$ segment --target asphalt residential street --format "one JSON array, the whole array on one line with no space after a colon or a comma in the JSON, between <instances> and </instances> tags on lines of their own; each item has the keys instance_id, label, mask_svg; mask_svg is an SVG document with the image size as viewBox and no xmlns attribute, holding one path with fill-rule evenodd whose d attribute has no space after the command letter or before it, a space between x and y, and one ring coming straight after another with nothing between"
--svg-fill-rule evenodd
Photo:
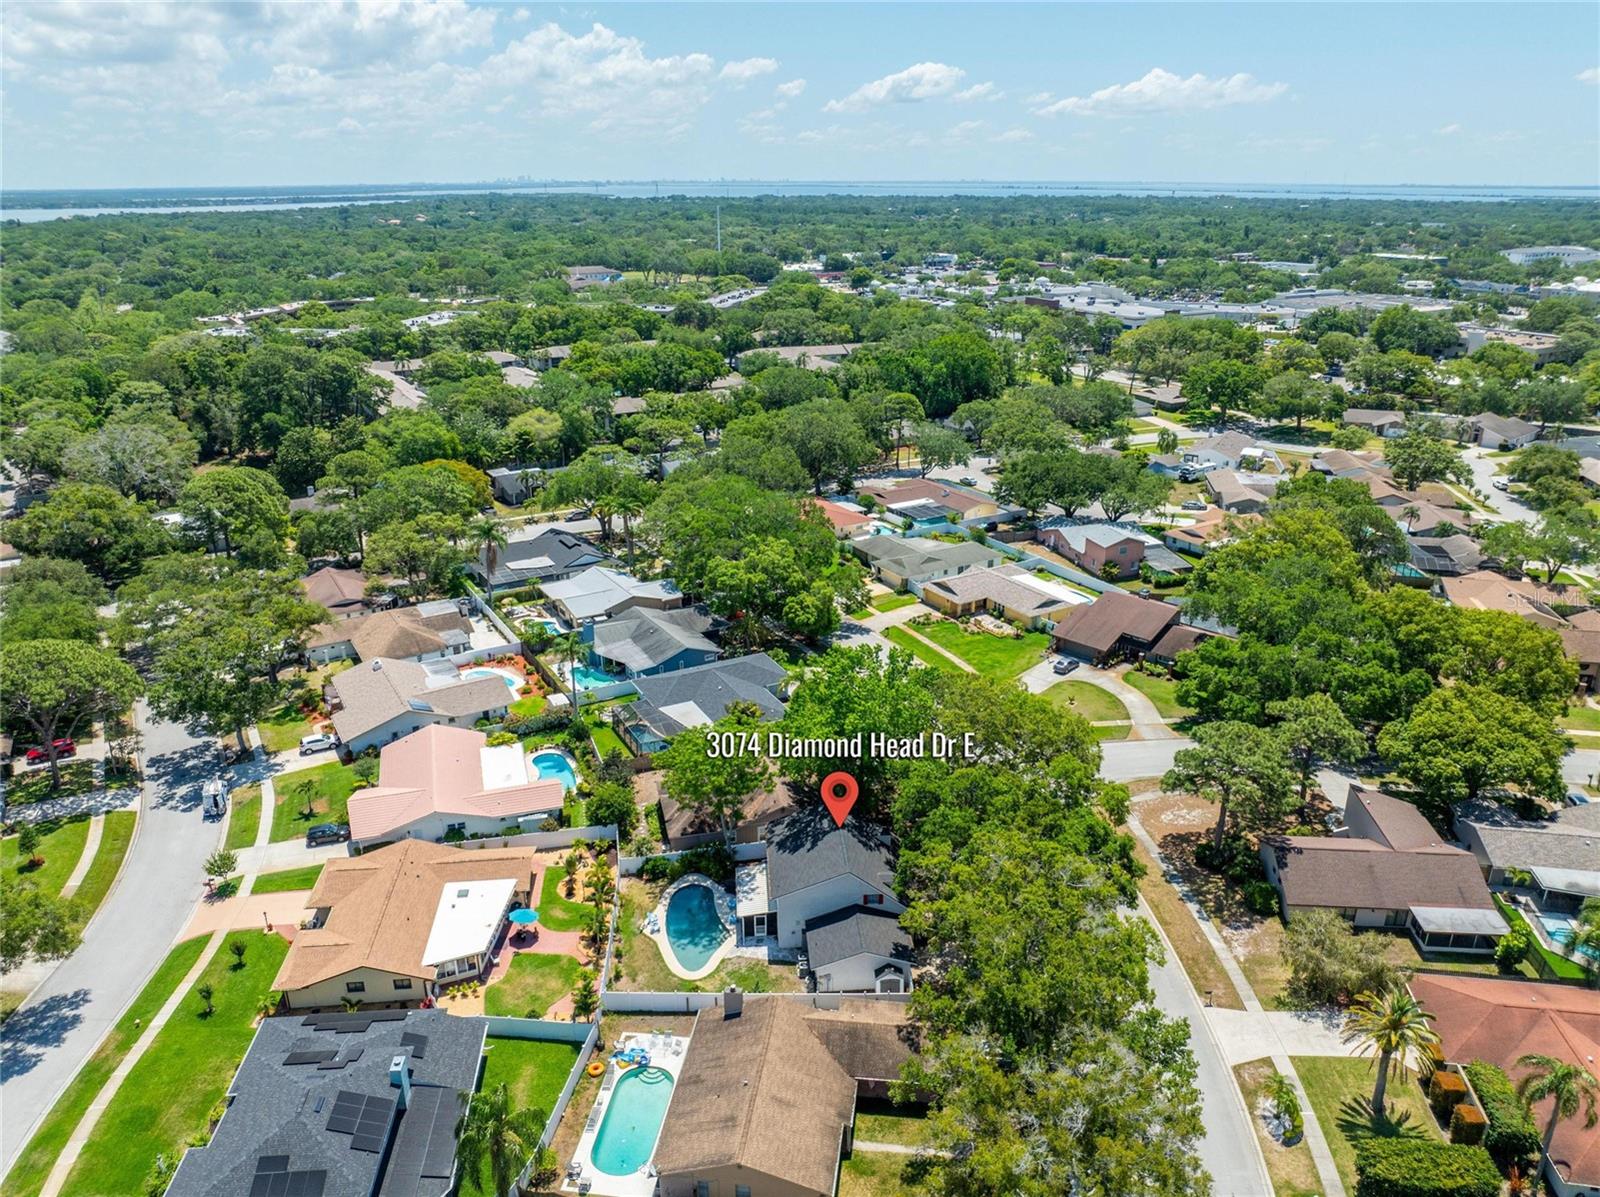
<instances>
[{"instance_id":1,"label":"asphalt residential street","mask_svg":"<svg viewBox=\"0 0 1600 1197\"><path fill-rule=\"evenodd\" d=\"M134 712L143 736L144 779L137 832L118 880L87 929L80 949L51 973L0 1031L0 1159L8 1170L42 1118L159 965L189 921L203 893L203 862L220 844L222 823L202 819L200 788L206 778L220 774L220 763L210 741L199 740L182 726L153 720L142 702Z\"/></svg>"}]
</instances>

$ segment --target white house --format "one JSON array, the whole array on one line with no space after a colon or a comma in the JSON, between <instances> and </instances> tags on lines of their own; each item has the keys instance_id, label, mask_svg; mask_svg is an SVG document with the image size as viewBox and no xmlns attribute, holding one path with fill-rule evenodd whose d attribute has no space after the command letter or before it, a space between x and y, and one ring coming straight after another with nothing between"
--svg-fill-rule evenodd
<instances>
[{"instance_id":1,"label":"white house","mask_svg":"<svg viewBox=\"0 0 1600 1197\"><path fill-rule=\"evenodd\" d=\"M353 755L390 743L431 724L471 728L482 718L503 719L514 696L503 678L497 674L465 680L450 662L431 662L432 668L411 661L377 658L335 676L330 683L336 708L331 719L346 751Z\"/></svg>"}]
</instances>

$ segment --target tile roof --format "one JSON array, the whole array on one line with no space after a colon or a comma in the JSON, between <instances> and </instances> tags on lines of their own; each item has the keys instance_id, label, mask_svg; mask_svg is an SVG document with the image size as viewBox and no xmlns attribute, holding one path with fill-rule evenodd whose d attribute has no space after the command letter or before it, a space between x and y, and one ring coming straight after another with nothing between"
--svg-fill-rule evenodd
<instances>
[{"instance_id":1,"label":"tile roof","mask_svg":"<svg viewBox=\"0 0 1600 1197\"><path fill-rule=\"evenodd\" d=\"M560 808L566 791L561 781L530 777L521 745L488 748L486 734L469 728L429 725L382 748L377 786L352 793L347 807L352 840L372 841L398 831L432 813L470 815L513 822L524 815ZM494 754L508 754L519 767L502 776L487 771Z\"/></svg>"},{"instance_id":2,"label":"tile roof","mask_svg":"<svg viewBox=\"0 0 1600 1197\"><path fill-rule=\"evenodd\" d=\"M920 500L936 503L960 512L966 512L982 506L992 506L996 503L990 495L954 484L931 479L908 479L887 483L874 483L861 486L857 493L869 496L886 506Z\"/></svg>"},{"instance_id":3,"label":"tile roof","mask_svg":"<svg viewBox=\"0 0 1600 1197\"><path fill-rule=\"evenodd\" d=\"M335 858L327 862L307 902L308 909L329 908L322 927L298 931L271 987L292 992L362 967L432 981L436 969L421 962L447 885L466 881L513 880L516 892L531 894L536 852L527 848L468 850L416 840L407 840L352 858Z\"/></svg>"},{"instance_id":4,"label":"tile roof","mask_svg":"<svg viewBox=\"0 0 1600 1197\"><path fill-rule=\"evenodd\" d=\"M1505 611L1553 627L1563 623L1562 617L1552 609L1556 604L1587 608L1592 605L1583 589L1573 586L1550 586L1529 578L1513 579L1492 571L1480 570L1466 575L1441 578L1440 585L1447 600L1457 607Z\"/></svg>"},{"instance_id":5,"label":"tile roof","mask_svg":"<svg viewBox=\"0 0 1600 1197\"><path fill-rule=\"evenodd\" d=\"M773 899L839 878L853 876L873 887L892 894L896 854L887 834L857 818L837 827L819 802L771 824L766 829L768 890Z\"/></svg>"},{"instance_id":6,"label":"tile roof","mask_svg":"<svg viewBox=\"0 0 1600 1197\"><path fill-rule=\"evenodd\" d=\"M1594 1072L1600 1053L1600 992L1580 987L1494 978L1425 973L1414 976L1408 984L1419 1004L1432 1015L1433 1027L1440 1037L1440 1053L1446 1060L1462 1063L1480 1059L1504 1069L1515 1081L1525 1071L1516 1061L1526 1054L1548 1055ZM1582 1117L1558 1121L1549 1156L1564 1179L1575 1185L1600 1186L1600 1127L1584 1127ZM1543 1129L1549 1117L1549 1100L1536 1106L1534 1123Z\"/></svg>"},{"instance_id":7,"label":"tile roof","mask_svg":"<svg viewBox=\"0 0 1600 1197\"><path fill-rule=\"evenodd\" d=\"M844 532L871 525L872 517L859 508L849 507L826 499L812 499L812 503L838 532Z\"/></svg>"}]
</instances>

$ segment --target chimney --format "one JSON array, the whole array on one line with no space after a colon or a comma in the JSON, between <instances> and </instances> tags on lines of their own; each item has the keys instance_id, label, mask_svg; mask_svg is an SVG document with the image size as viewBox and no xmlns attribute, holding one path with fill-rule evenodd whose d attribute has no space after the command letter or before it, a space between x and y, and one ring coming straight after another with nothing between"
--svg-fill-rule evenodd
<instances>
[{"instance_id":1,"label":"chimney","mask_svg":"<svg viewBox=\"0 0 1600 1197\"><path fill-rule=\"evenodd\" d=\"M391 1086L399 1090L397 1101L398 1108L403 1111L408 1108L411 1089L411 1081L408 1055L400 1054L392 1057L389 1073Z\"/></svg>"},{"instance_id":2,"label":"chimney","mask_svg":"<svg viewBox=\"0 0 1600 1197\"><path fill-rule=\"evenodd\" d=\"M724 1019L729 1020L739 1017L742 1013L742 1007L744 995L739 987L730 985L723 991Z\"/></svg>"}]
</instances>

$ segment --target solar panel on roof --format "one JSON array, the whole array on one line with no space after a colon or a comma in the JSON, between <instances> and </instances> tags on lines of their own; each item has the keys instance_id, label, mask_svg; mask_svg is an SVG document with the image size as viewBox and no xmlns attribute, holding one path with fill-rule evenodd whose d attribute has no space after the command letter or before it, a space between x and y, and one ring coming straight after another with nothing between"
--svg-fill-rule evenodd
<instances>
[{"instance_id":1,"label":"solar panel on roof","mask_svg":"<svg viewBox=\"0 0 1600 1197\"><path fill-rule=\"evenodd\" d=\"M456 1121L456 1103L454 1090L438 1090L432 1121L423 1155L423 1164L419 1174L431 1178L449 1178L454 1174L456 1149L455 1125Z\"/></svg>"},{"instance_id":2,"label":"solar panel on roof","mask_svg":"<svg viewBox=\"0 0 1600 1197\"><path fill-rule=\"evenodd\" d=\"M338 1055L337 1049L317 1049L313 1050L292 1051L285 1056L283 1062L285 1066L327 1062Z\"/></svg>"},{"instance_id":3,"label":"solar panel on roof","mask_svg":"<svg viewBox=\"0 0 1600 1197\"><path fill-rule=\"evenodd\" d=\"M384 1140L382 1136L357 1134L351 1141L351 1146L353 1150L371 1153L381 1152Z\"/></svg>"},{"instance_id":4,"label":"solar panel on roof","mask_svg":"<svg viewBox=\"0 0 1600 1197\"><path fill-rule=\"evenodd\" d=\"M400 1041L402 1046L410 1047L412 1057L419 1060L424 1059L428 1044L428 1035L412 1032L403 1032Z\"/></svg>"},{"instance_id":5,"label":"solar panel on roof","mask_svg":"<svg viewBox=\"0 0 1600 1197\"><path fill-rule=\"evenodd\" d=\"M265 1173L284 1172L288 1170L289 1160L289 1155L260 1156L256 1163L256 1173Z\"/></svg>"}]
</instances>

